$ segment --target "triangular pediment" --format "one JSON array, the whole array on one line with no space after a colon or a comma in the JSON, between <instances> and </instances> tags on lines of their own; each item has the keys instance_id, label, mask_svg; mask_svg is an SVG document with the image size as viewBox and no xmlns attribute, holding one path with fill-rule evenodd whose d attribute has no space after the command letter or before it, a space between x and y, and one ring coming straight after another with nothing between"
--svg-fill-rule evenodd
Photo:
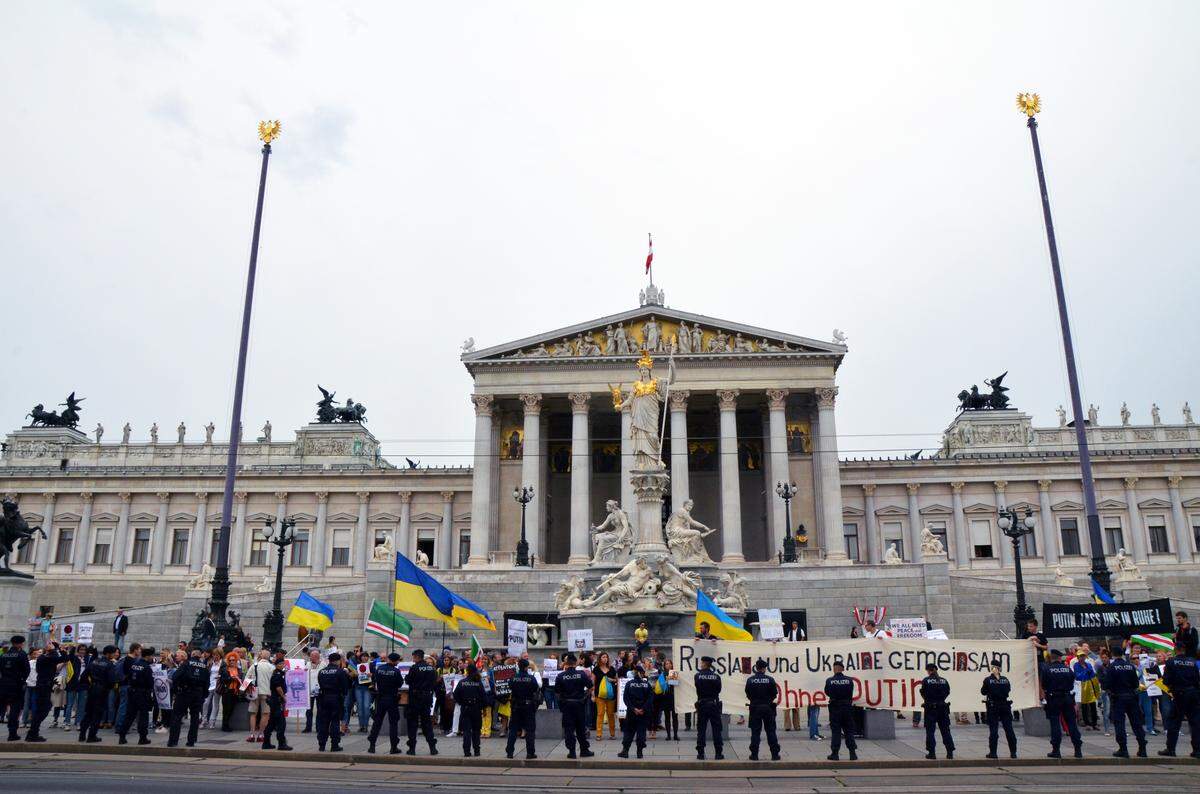
<instances>
[{"instance_id":1,"label":"triangular pediment","mask_svg":"<svg viewBox=\"0 0 1200 794\"><path fill-rule=\"evenodd\" d=\"M921 508L918 512L922 515L945 515L950 514L953 512L951 508L940 504L934 504Z\"/></svg>"},{"instance_id":2,"label":"triangular pediment","mask_svg":"<svg viewBox=\"0 0 1200 794\"><path fill-rule=\"evenodd\" d=\"M975 503L964 508L964 513L969 514L996 514L997 510L995 506L982 503Z\"/></svg>"},{"instance_id":3,"label":"triangular pediment","mask_svg":"<svg viewBox=\"0 0 1200 794\"><path fill-rule=\"evenodd\" d=\"M1189 509L1196 508L1200 508L1200 497L1196 497L1183 501L1182 504L1183 507Z\"/></svg>"},{"instance_id":4,"label":"triangular pediment","mask_svg":"<svg viewBox=\"0 0 1200 794\"><path fill-rule=\"evenodd\" d=\"M1051 508L1052 511L1079 511L1083 509L1083 505L1077 502L1068 500L1064 500L1053 504Z\"/></svg>"},{"instance_id":5,"label":"triangular pediment","mask_svg":"<svg viewBox=\"0 0 1200 794\"><path fill-rule=\"evenodd\" d=\"M877 509L874 513L878 516L907 516L908 512L907 508L891 505Z\"/></svg>"},{"instance_id":6,"label":"triangular pediment","mask_svg":"<svg viewBox=\"0 0 1200 794\"><path fill-rule=\"evenodd\" d=\"M346 512L339 512L330 515L326 518L328 522L352 522L356 523L358 519L358 515Z\"/></svg>"},{"instance_id":7,"label":"triangular pediment","mask_svg":"<svg viewBox=\"0 0 1200 794\"><path fill-rule=\"evenodd\" d=\"M1171 506L1169 502L1159 498L1150 498L1138 503L1139 508L1147 509L1169 509Z\"/></svg>"},{"instance_id":8,"label":"triangular pediment","mask_svg":"<svg viewBox=\"0 0 1200 794\"><path fill-rule=\"evenodd\" d=\"M1127 508L1126 502L1119 500L1110 498L1102 501L1097 504L1098 509L1116 510L1117 509L1123 510Z\"/></svg>"},{"instance_id":9,"label":"triangular pediment","mask_svg":"<svg viewBox=\"0 0 1200 794\"><path fill-rule=\"evenodd\" d=\"M305 513L295 513L288 516L289 519L293 519L299 522L305 522L310 523L316 521L316 516Z\"/></svg>"},{"instance_id":10,"label":"triangular pediment","mask_svg":"<svg viewBox=\"0 0 1200 794\"><path fill-rule=\"evenodd\" d=\"M854 517L860 517L866 515L864 510L848 505L843 505L843 516Z\"/></svg>"},{"instance_id":11,"label":"triangular pediment","mask_svg":"<svg viewBox=\"0 0 1200 794\"><path fill-rule=\"evenodd\" d=\"M429 512L421 512L411 517L411 521L429 522L431 521L436 522L440 522L442 518L441 514L437 514Z\"/></svg>"},{"instance_id":12,"label":"triangular pediment","mask_svg":"<svg viewBox=\"0 0 1200 794\"><path fill-rule=\"evenodd\" d=\"M65 512L63 513L56 513L54 517L54 522L78 522L81 520L81 516L77 514L69 512Z\"/></svg>"},{"instance_id":13,"label":"triangular pediment","mask_svg":"<svg viewBox=\"0 0 1200 794\"><path fill-rule=\"evenodd\" d=\"M370 516L370 521L385 522L394 522L399 521L400 517L394 514L387 512L380 512L382 513L377 513Z\"/></svg>"},{"instance_id":14,"label":"triangular pediment","mask_svg":"<svg viewBox=\"0 0 1200 794\"><path fill-rule=\"evenodd\" d=\"M93 516L92 518L93 522L114 522L119 520L119 516L110 512L103 512Z\"/></svg>"},{"instance_id":15,"label":"triangular pediment","mask_svg":"<svg viewBox=\"0 0 1200 794\"><path fill-rule=\"evenodd\" d=\"M462 522L469 522L471 518L470 512L466 512L455 515L453 519L455 523Z\"/></svg>"},{"instance_id":16,"label":"triangular pediment","mask_svg":"<svg viewBox=\"0 0 1200 794\"><path fill-rule=\"evenodd\" d=\"M156 514L145 512L140 512L130 516L130 522L156 522L158 518Z\"/></svg>"},{"instance_id":17,"label":"triangular pediment","mask_svg":"<svg viewBox=\"0 0 1200 794\"><path fill-rule=\"evenodd\" d=\"M253 522L264 522L268 520L273 520L276 518L274 514L260 512L247 516L246 520L248 523Z\"/></svg>"},{"instance_id":18,"label":"triangular pediment","mask_svg":"<svg viewBox=\"0 0 1200 794\"><path fill-rule=\"evenodd\" d=\"M675 339L677 355L703 357L749 355L768 357L788 356L841 358L847 350L843 344L823 341L655 305L647 305L638 308L478 350L463 353L461 358L467 367L518 360L530 362L577 359L600 359L625 356L636 357L646 342L647 326L653 322L657 327L662 351ZM700 351L691 343L696 325L700 330ZM689 343L678 343L684 325L689 331ZM619 341L622 331L628 342L623 349Z\"/></svg>"},{"instance_id":19,"label":"triangular pediment","mask_svg":"<svg viewBox=\"0 0 1200 794\"><path fill-rule=\"evenodd\" d=\"M168 521L189 521L194 522L196 518L195 514L184 512L179 512L168 515Z\"/></svg>"},{"instance_id":20,"label":"triangular pediment","mask_svg":"<svg viewBox=\"0 0 1200 794\"><path fill-rule=\"evenodd\" d=\"M1034 513L1039 512L1039 505L1025 501L1008 504L1008 508L1009 508L1022 515L1027 512Z\"/></svg>"}]
</instances>

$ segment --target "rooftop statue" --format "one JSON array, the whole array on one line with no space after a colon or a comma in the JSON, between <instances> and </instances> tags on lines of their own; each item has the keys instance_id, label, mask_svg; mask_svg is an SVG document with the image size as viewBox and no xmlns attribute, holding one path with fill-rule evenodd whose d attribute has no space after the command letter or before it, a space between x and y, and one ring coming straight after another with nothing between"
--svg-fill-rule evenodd
<instances>
[{"instance_id":1,"label":"rooftop statue","mask_svg":"<svg viewBox=\"0 0 1200 794\"><path fill-rule=\"evenodd\" d=\"M87 398L76 398L73 391L61 405L67 407L60 416L56 411L46 411L43 404L37 404L27 416L32 420L29 427L59 427L75 429L80 419L79 406Z\"/></svg>"},{"instance_id":2,"label":"rooftop statue","mask_svg":"<svg viewBox=\"0 0 1200 794\"><path fill-rule=\"evenodd\" d=\"M333 399L337 392L329 392L319 385L317 387L324 397L317 403L317 423L332 423L336 422L349 423L364 423L367 410L363 404L354 402L352 398L347 399L345 405L337 408L337 402Z\"/></svg>"},{"instance_id":3,"label":"rooftop statue","mask_svg":"<svg viewBox=\"0 0 1200 794\"><path fill-rule=\"evenodd\" d=\"M969 390L961 390L957 396L960 401L960 411L989 409L994 410L1001 410L1009 408L1009 399L1005 393L1010 389L1001 384L1008 373L1006 372L993 379L985 379L985 385L991 387L992 391L986 394L980 392L977 385L972 385Z\"/></svg>"}]
</instances>

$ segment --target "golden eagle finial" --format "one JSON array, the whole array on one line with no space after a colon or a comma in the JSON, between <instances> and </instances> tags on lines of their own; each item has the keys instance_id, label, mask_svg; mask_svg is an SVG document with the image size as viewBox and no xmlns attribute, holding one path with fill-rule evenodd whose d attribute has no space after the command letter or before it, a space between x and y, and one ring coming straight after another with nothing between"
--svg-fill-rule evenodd
<instances>
[{"instance_id":1,"label":"golden eagle finial","mask_svg":"<svg viewBox=\"0 0 1200 794\"><path fill-rule=\"evenodd\" d=\"M258 133L259 137L265 144L269 145L281 134L281 123L277 120L267 120L259 122L258 129Z\"/></svg>"},{"instance_id":2,"label":"golden eagle finial","mask_svg":"<svg viewBox=\"0 0 1200 794\"><path fill-rule=\"evenodd\" d=\"M1040 96L1036 93L1027 93L1018 94L1016 100L1016 104L1019 110L1031 118L1040 112L1041 108L1040 101Z\"/></svg>"},{"instance_id":3,"label":"golden eagle finial","mask_svg":"<svg viewBox=\"0 0 1200 794\"><path fill-rule=\"evenodd\" d=\"M643 348L641 357L637 363L637 368L645 368L649 369L653 368L653 360L647 350Z\"/></svg>"}]
</instances>

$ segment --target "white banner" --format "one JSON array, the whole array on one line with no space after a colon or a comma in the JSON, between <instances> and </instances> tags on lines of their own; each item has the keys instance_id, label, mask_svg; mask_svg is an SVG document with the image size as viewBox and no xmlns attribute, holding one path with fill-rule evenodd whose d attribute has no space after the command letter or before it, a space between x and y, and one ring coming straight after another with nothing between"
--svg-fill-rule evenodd
<instances>
[{"instance_id":1,"label":"white banner","mask_svg":"<svg viewBox=\"0 0 1200 794\"><path fill-rule=\"evenodd\" d=\"M161 710L171 710L171 697L170 680L167 671L162 669L161 665L152 665L153 684L153 688L157 704Z\"/></svg>"},{"instance_id":2,"label":"white banner","mask_svg":"<svg viewBox=\"0 0 1200 794\"><path fill-rule=\"evenodd\" d=\"M579 629L577 630L568 630L567 635L567 651L575 653L587 650L593 650L593 633L592 629Z\"/></svg>"},{"instance_id":3,"label":"white banner","mask_svg":"<svg viewBox=\"0 0 1200 794\"><path fill-rule=\"evenodd\" d=\"M781 613L781 609L763 609L758 611L760 634L761 640L782 640L784 637L784 631Z\"/></svg>"},{"instance_id":4,"label":"white banner","mask_svg":"<svg viewBox=\"0 0 1200 794\"><path fill-rule=\"evenodd\" d=\"M694 676L702 656L714 657L713 669L722 677L722 711L733 714L748 714L744 683L758 658L768 661L767 673L774 678L779 690L778 705L785 708L828 705L823 689L825 680L833 674L833 661L842 661L846 674L855 680L854 704L884 710L913 711L921 707L919 688L927 663L933 662L951 686L950 705L954 711L977 711L983 708L980 685L989 672L989 663L996 660L1012 685L1011 700L1015 709L1038 707L1036 654L1031 644L1020 641L946 641L869 638L793 643L674 640L673 653L680 680L675 699L677 713L693 711L695 700Z\"/></svg>"},{"instance_id":5,"label":"white banner","mask_svg":"<svg viewBox=\"0 0 1200 794\"><path fill-rule=\"evenodd\" d=\"M507 641L508 655L519 658L527 649L527 645L528 625L526 621L510 618L507 620Z\"/></svg>"}]
</instances>

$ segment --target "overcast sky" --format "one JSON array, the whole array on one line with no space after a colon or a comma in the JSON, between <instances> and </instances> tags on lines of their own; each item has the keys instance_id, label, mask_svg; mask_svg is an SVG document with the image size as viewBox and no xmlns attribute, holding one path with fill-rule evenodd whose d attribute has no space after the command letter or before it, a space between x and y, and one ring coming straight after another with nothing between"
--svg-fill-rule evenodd
<instances>
[{"instance_id":1,"label":"overcast sky","mask_svg":"<svg viewBox=\"0 0 1200 794\"><path fill-rule=\"evenodd\" d=\"M59 403L71 389L86 397L81 430L103 422L112 440L128 420L142 439L156 420L169 438L182 418L195 439L210 419L226 434L259 161L256 122L279 117L285 126L271 158L245 402L247 437L269 417L280 440L311 419L318 382L369 406L369 424L390 457L454 463L469 457L473 417L458 345L472 335L481 348L637 306L647 230L656 236L656 276L673 307L825 340L839 326L851 345L838 379L842 454L885 455L933 445L955 413L957 391L1008 369L1013 403L1047 426L1068 393L1029 136L1013 100L1019 90L1043 94L1040 129L1085 394L1112 423L1123 399L1144 423L1153 400L1173 422L1186 398L1200 411L1197 208L1200 185L1200 3L380 3L6 3L0 6L0 246L4 291L0 431L18 427L33 403Z\"/></svg>"}]
</instances>

